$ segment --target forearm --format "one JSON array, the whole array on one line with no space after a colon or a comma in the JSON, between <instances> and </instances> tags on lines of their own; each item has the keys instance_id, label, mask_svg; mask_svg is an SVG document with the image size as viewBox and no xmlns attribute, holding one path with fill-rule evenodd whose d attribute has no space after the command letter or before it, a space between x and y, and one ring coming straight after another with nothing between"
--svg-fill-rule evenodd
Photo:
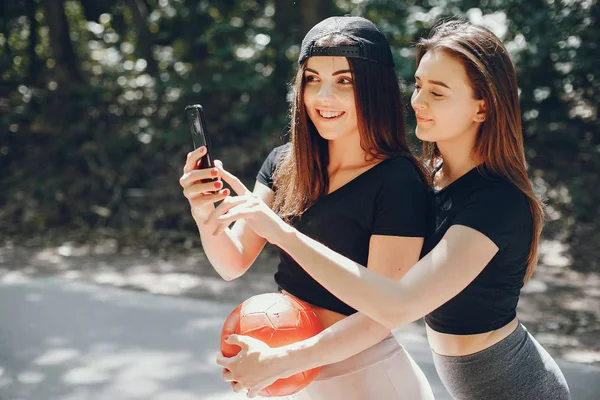
<instances>
[{"instance_id":1,"label":"forearm","mask_svg":"<svg viewBox=\"0 0 600 400\"><path fill-rule=\"evenodd\" d=\"M477 231L468 227L458 225L450 227L440 242L398 281L387 278L352 261L293 229L288 229L277 238L276 244L296 260L299 265L316 280L342 301L390 329L415 321L441 306L459 293L477 277L498 251L498 247L489 238Z\"/></svg>"},{"instance_id":2,"label":"forearm","mask_svg":"<svg viewBox=\"0 0 600 400\"><path fill-rule=\"evenodd\" d=\"M288 376L317 367L334 363L344 360L369 348L378 343L390 334L390 330L363 314L357 313L343 319L324 330L319 334L309 339L283 347L284 354L287 360L294 360L286 363L287 369L284 374Z\"/></svg>"},{"instance_id":3,"label":"forearm","mask_svg":"<svg viewBox=\"0 0 600 400\"><path fill-rule=\"evenodd\" d=\"M232 209L247 201L248 197L259 202L267 208L272 204L274 193L269 187L257 181L251 196L247 196L250 192L237 178L226 171L220 166L220 172L223 180L230 184L232 188L239 196L226 196L217 207L211 202L204 202L192 207L192 215L197 225L204 251L215 270L226 280L232 280L242 275L254 262L264 247L266 240L249 227L246 220L237 220L231 228L222 229L232 223L221 223L220 219Z\"/></svg>"},{"instance_id":4,"label":"forearm","mask_svg":"<svg viewBox=\"0 0 600 400\"><path fill-rule=\"evenodd\" d=\"M411 308L405 291L401 290L402 281L395 281L370 270L339 254L320 243L295 230L289 230L280 237L275 244L291 256L308 273L337 297L352 307L358 310L379 323L392 329L404 323L408 323L420 318L420 315L411 315Z\"/></svg>"},{"instance_id":5,"label":"forearm","mask_svg":"<svg viewBox=\"0 0 600 400\"><path fill-rule=\"evenodd\" d=\"M228 228L217 236L213 236L213 229L203 226L204 218L194 216L198 228L203 249L208 259L217 273L225 280L232 280L242 275L251 265L256 257L249 257L245 252L245 250L238 234L239 230L235 230ZM243 224L245 221L239 221L235 224Z\"/></svg>"}]
</instances>

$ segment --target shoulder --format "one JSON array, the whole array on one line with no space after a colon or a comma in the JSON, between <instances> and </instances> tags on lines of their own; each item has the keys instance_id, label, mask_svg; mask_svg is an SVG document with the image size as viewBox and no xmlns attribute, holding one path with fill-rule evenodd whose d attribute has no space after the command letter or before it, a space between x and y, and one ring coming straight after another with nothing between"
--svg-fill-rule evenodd
<instances>
[{"instance_id":1,"label":"shoulder","mask_svg":"<svg viewBox=\"0 0 600 400\"><path fill-rule=\"evenodd\" d=\"M475 179L468 192L462 200L455 218L455 223L469 226L483 233L495 242L500 248L517 232L531 233L532 214L528 197L513 183L503 178L482 174Z\"/></svg>"},{"instance_id":2,"label":"shoulder","mask_svg":"<svg viewBox=\"0 0 600 400\"><path fill-rule=\"evenodd\" d=\"M477 184L472 189L469 196L473 201L481 202L484 207L486 203L494 206L517 211L529 210L529 204L527 196L516 185L504 178L486 174L480 174L477 180Z\"/></svg>"},{"instance_id":3,"label":"shoulder","mask_svg":"<svg viewBox=\"0 0 600 400\"><path fill-rule=\"evenodd\" d=\"M274 186L273 177L277 166L286 152L291 148L291 143L287 143L273 149L269 154L265 160L257 175L257 180L268 187L273 190L273 184Z\"/></svg>"},{"instance_id":4,"label":"shoulder","mask_svg":"<svg viewBox=\"0 0 600 400\"><path fill-rule=\"evenodd\" d=\"M378 175L382 178L381 181L382 186L396 185L399 184L419 186L419 187L428 188L425 178L416 163L416 161L404 156L398 156L383 160L379 166Z\"/></svg>"},{"instance_id":5,"label":"shoulder","mask_svg":"<svg viewBox=\"0 0 600 400\"><path fill-rule=\"evenodd\" d=\"M276 147L269 153L264 162L262 168L264 171L262 172L267 172L272 175L277 166L283 157L291 148L291 143L286 143L286 144Z\"/></svg>"},{"instance_id":6,"label":"shoulder","mask_svg":"<svg viewBox=\"0 0 600 400\"><path fill-rule=\"evenodd\" d=\"M431 210L430 193L429 188L418 167L412 159L405 157L394 157L381 162L378 166L377 176L373 181L376 186L372 188L374 197L373 205L374 211L374 225L372 233L378 235L383 235L409 237L424 237L427 232L429 217Z\"/></svg>"},{"instance_id":7,"label":"shoulder","mask_svg":"<svg viewBox=\"0 0 600 400\"><path fill-rule=\"evenodd\" d=\"M273 164L276 164L281 160L282 156L286 154L291 148L291 143L289 142L285 144L274 148L270 153L267 158L267 160L271 160Z\"/></svg>"},{"instance_id":8,"label":"shoulder","mask_svg":"<svg viewBox=\"0 0 600 400\"><path fill-rule=\"evenodd\" d=\"M431 189L418 166L414 161L407 157L400 156L387 159L381 162L377 167L378 169L372 179L371 189L375 195L375 199L381 202L390 202L397 205L404 203L426 203L431 194Z\"/></svg>"}]
</instances>

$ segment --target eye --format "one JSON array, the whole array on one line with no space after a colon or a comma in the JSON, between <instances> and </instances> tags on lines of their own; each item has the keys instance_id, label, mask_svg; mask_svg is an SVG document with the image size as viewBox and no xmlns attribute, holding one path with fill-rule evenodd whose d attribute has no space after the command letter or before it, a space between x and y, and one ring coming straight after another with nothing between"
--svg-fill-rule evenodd
<instances>
[{"instance_id":1,"label":"eye","mask_svg":"<svg viewBox=\"0 0 600 400\"><path fill-rule=\"evenodd\" d=\"M306 83L318 82L318 78L316 76L312 75L308 75L304 77Z\"/></svg>"},{"instance_id":2,"label":"eye","mask_svg":"<svg viewBox=\"0 0 600 400\"><path fill-rule=\"evenodd\" d=\"M351 85L353 83L351 79L345 77L338 80L338 83L345 85Z\"/></svg>"},{"instance_id":3,"label":"eye","mask_svg":"<svg viewBox=\"0 0 600 400\"><path fill-rule=\"evenodd\" d=\"M419 91L421 88L421 86L417 83L415 83L414 86L416 91Z\"/></svg>"},{"instance_id":4,"label":"eye","mask_svg":"<svg viewBox=\"0 0 600 400\"><path fill-rule=\"evenodd\" d=\"M431 92L434 97L438 98L443 96L443 95L436 92L432 92L434 91Z\"/></svg>"}]
</instances>

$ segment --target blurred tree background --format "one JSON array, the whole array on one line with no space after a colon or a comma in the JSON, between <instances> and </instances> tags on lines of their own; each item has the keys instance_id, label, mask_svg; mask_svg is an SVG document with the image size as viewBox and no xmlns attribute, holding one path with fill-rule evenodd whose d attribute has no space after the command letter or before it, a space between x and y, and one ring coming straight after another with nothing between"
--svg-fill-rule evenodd
<instances>
[{"instance_id":1,"label":"blurred tree background","mask_svg":"<svg viewBox=\"0 0 600 400\"><path fill-rule=\"evenodd\" d=\"M530 176L550 207L545 235L568 243L574 269L600 271L600 140L597 106L600 102L600 68L598 56L600 6L596 0L296 0L15 0L6 2L0 20L0 243L35 245L112 240L117 248L136 247L171 249L198 246L196 229L178 183L186 154L192 146L183 110L188 103L204 104L216 154L230 170L251 184L266 154L285 139L288 127L286 95L303 35L316 23L327 16L348 14L363 15L380 25L390 40L408 98L415 66L412 44L440 18L460 16L489 27L504 40L517 65Z\"/></svg>"}]
</instances>

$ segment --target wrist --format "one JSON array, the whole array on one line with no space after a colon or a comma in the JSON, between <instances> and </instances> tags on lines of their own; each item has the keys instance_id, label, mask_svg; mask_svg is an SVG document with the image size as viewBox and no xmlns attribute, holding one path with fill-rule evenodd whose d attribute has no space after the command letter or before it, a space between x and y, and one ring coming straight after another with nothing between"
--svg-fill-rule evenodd
<instances>
[{"instance_id":1,"label":"wrist","mask_svg":"<svg viewBox=\"0 0 600 400\"><path fill-rule=\"evenodd\" d=\"M275 358L280 365L281 376L285 378L305 371L321 365L318 361L314 349L314 345L313 340L309 339L296 343L295 343L279 348Z\"/></svg>"},{"instance_id":2,"label":"wrist","mask_svg":"<svg viewBox=\"0 0 600 400\"><path fill-rule=\"evenodd\" d=\"M288 245L294 241L298 232L295 228L286 223L281 220L280 228L278 234L273 237L269 242L284 250Z\"/></svg>"},{"instance_id":3,"label":"wrist","mask_svg":"<svg viewBox=\"0 0 600 400\"><path fill-rule=\"evenodd\" d=\"M297 363L295 359L293 354L287 349L288 345L280 348L274 349L275 351L272 356L271 361L272 366L274 371L278 371L278 379L287 378L297 373Z\"/></svg>"},{"instance_id":4,"label":"wrist","mask_svg":"<svg viewBox=\"0 0 600 400\"><path fill-rule=\"evenodd\" d=\"M192 207L191 210L191 214L197 225L199 225L205 221L210 215L210 213L214 210L214 206L211 204L200 207Z\"/></svg>"}]
</instances>

